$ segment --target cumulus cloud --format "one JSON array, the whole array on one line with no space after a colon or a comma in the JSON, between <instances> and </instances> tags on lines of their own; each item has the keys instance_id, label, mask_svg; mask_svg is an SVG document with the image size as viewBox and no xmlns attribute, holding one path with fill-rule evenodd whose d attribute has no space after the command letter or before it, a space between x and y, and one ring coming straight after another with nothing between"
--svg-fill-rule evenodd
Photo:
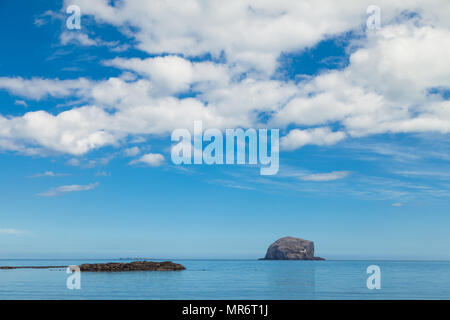
<instances>
[{"instance_id":1,"label":"cumulus cloud","mask_svg":"<svg viewBox=\"0 0 450 320\"><path fill-rule=\"evenodd\" d=\"M216 57L224 53L231 64L238 64L247 69L254 69L271 74L275 68L280 53L300 50L309 47L326 38L350 30L360 28L365 24L365 11L372 1L319 1L309 0L301 1L281 0L276 2L270 1L232 0L228 1L214 0L206 2L199 0L162 2L129 0L121 1L119 5L114 6L111 2L103 1L93 2L89 0L66 0L65 5L76 4L83 8L83 14L92 15L100 22L111 24L118 27L131 26L137 31L133 34L138 48L152 54L178 53L187 56L197 56L209 53ZM436 0L436 4L430 6L428 1L408 1L399 3L385 0L380 0L376 4L383 8L383 21L388 22L405 9L413 11L426 6L430 10L421 10L422 15L427 18L437 14L441 19L441 7L445 6L445 0ZM129 35L129 28L122 28L125 33Z\"/></svg>"},{"instance_id":2,"label":"cumulus cloud","mask_svg":"<svg viewBox=\"0 0 450 320\"><path fill-rule=\"evenodd\" d=\"M293 150L309 145L329 146L348 138L384 133L439 132L450 133L450 102L438 94L430 94L431 88L450 88L448 56L450 49L450 14L442 0L429 1L413 0L401 2L381 1L383 27L375 32L369 30L353 41L348 66L339 70L325 71L309 79L298 82L283 80L274 76L280 54L312 47L320 41L350 31L363 32L366 8L371 2L300 1L207 1L154 2L125 0L115 7L112 2L79 0L69 2L83 7L83 14L92 15L99 21L115 26L129 38L133 38L138 48L153 55L147 58L114 58L102 62L107 67L118 68L124 72L122 76L93 81L83 78L67 80L13 77L0 77L0 87L11 94L39 101L50 97L83 99L85 105L57 113L40 110L12 116L0 115L0 148L27 154L37 154L48 151L79 156L105 146L119 146L134 137L153 134L167 135L176 128L191 128L195 120L202 120L205 127L225 128L266 126L291 130L280 140L283 150ZM99 37L64 31L60 39L64 42L75 41L87 45L99 44ZM412 19L400 14L405 11L421 13ZM210 61L197 59L209 55ZM193 94L187 98L182 97L185 92Z\"/></svg>"},{"instance_id":3,"label":"cumulus cloud","mask_svg":"<svg viewBox=\"0 0 450 320\"><path fill-rule=\"evenodd\" d=\"M397 24L386 26L376 33L369 33L366 45L351 55L348 71L356 82L382 93L385 97L391 101L408 102L412 99L417 100L423 98L424 90L438 86L450 87L449 67L446 63L450 49L450 30L426 26L418 26L412 21L402 24ZM435 50L438 45L441 50Z\"/></svg>"},{"instance_id":4,"label":"cumulus cloud","mask_svg":"<svg viewBox=\"0 0 450 320\"><path fill-rule=\"evenodd\" d=\"M304 181L312 181L317 182L332 181L342 179L348 176L351 172L349 171L332 171L334 172L327 173L323 173L307 175L301 176L300 179Z\"/></svg>"},{"instance_id":5,"label":"cumulus cloud","mask_svg":"<svg viewBox=\"0 0 450 320\"><path fill-rule=\"evenodd\" d=\"M95 107L81 107L62 112L55 116L44 111L29 112L22 116L17 117L7 118L0 116L0 137L5 139L18 140L22 139L55 151L77 155L83 154L93 149L110 144L114 144L118 137L112 132L107 132L103 129L110 116L103 109Z\"/></svg>"},{"instance_id":6,"label":"cumulus cloud","mask_svg":"<svg viewBox=\"0 0 450 320\"><path fill-rule=\"evenodd\" d=\"M176 56L166 56L144 59L134 58L129 59L121 58L116 58L103 63L108 66L113 66L121 69L134 71L151 79L153 85L158 86L159 91L165 93L171 93L182 92L190 89L190 86L196 83L214 82L222 84L228 83L229 79L229 74L227 68L223 65L210 62L199 62L193 63L187 59Z\"/></svg>"},{"instance_id":7,"label":"cumulus cloud","mask_svg":"<svg viewBox=\"0 0 450 320\"><path fill-rule=\"evenodd\" d=\"M59 196L57 195L73 192L86 191L91 190L97 187L98 187L99 183L95 182L97 183L93 183L86 185L68 185L60 186L49 190L38 194L36 195L44 197L48 197Z\"/></svg>"},{"instance_id":8,"label":"cumulus cloud","mask_svg":"<svg viewBox=\"0 0 450 320\"><path fill-rule=\"evenodd\" d=\"M306 145L316 145L323 146L332 145L344 139L345 137L345 133L339 131L337 132L333 132L327 127L323 128L318 128L302 130L296 129L292 130L284 137L280 140L280 145L283 150L292 150L300 148Z\"/></svg>"},{"instance_id":9,"label":"cumulus cloud","mask_svg":"<svg viewBox=\"0 0 450 320\"><path fill-rule=\"evenodd\" d=\"M0 77L0 89L5 89L16 95L32 99L39 100L45 97L50 96L60 98L69 96L80 95L91 86L90 81L84 78L82 78L71 80L47 79L36 78L26 79L19 77Z\"/></svg>"},{"instance_id":10,"label":"cumulus cloud","mask_svg":"<svg viewBox=\"0 0 450 320\"><path fill-rule=\"evenodd\" d=\"M149 153L142 156L141 157L130 162L130 165L142 164L154 167L161 166L165 159L163 155L161 154Z\"/></svg>"},{"instance_id":11,"label":"cumulus cloud","mask_svg":"<svg viewBox=\"0 0 450 320\"><path fill-rule=\"evenodd\" d=\"M383 27L379 32L368 34L367 44L350 55L350 65L345 69L324 73L305 83L297 97L284 106L273 118L273 123L280 125L293 124L306 126L340 123L348 134L355 137L381 133L437 132L446 133L450 132L450 102L437 95L430 95L428 91L436 87L450 88L450 67L446 62L446 52L450 52L450 31L426 26L418 26L411 22Z\"/></svg>"}]
</instances>

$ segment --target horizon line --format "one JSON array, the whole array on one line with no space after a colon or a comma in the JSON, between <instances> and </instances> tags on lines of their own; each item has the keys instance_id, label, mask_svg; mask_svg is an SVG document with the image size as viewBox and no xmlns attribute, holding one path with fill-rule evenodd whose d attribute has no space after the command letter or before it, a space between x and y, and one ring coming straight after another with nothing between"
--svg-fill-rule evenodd
<instances>
[{"instance_id":1,"label":"horizon line","mask_svg":"<svg viewBox=\"0 0 450 320\"><path fill-rule=\"evenodd\" d=\"M0 261L15 260L27 260L31 261L42 260L59 260L63 261L78 260L141 260L195 260L199 261L210 260L225 261L223 260L234 261L317 261L315 260L290 260L284 259L266 260L259 258L174 258L138 257L134 258L122 257L117 258L0 258ZM403 259L371 258L367 258L363 259L359 258L360 259L326 259L321 261L374 261L397 262L450 262L450 258L444 259Z\"/></svg>"}]
</instances>

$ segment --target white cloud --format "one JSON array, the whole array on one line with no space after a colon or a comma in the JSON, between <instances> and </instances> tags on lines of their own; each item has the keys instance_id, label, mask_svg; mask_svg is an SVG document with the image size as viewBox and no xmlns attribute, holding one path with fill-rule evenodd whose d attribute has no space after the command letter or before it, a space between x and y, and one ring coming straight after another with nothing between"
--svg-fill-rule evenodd
<instances>
[{"instance_id":1,"label":"white cloud","mask_svg":"<svg viewBox=\"0 0 450 320\"><path fill-rule=\"evenodd\" d=\"M5 118L0 115L0 137L13 140L17 140L24 139L30 142L58 152L80 155L99 147L116 143L118 136L113 132L105 132L104 127L110 117L107 112L102 109L94 107L81 107L62 112L55 116L44 111L29 112L21 117Z\"/></svg>"},{"instance_id":2,"label":"white cloud","mask_svg":"<svg viewBox=\"0 0 450 320\"><path fill-rule=\"evenodd\" d=\"M450 87L449 66L447 62L450 49L450 30L437 28L430 26L418 26L413 22L386 26L376 33L369 33L366 45L351 55L348 71L354 82L378 92L382 92L389 101L396 101L408 103L412 100L424 99L423 90L438 86Z\"/></svg>"},{"instance_id":3,"label":"white cloud","mask_svg":"<svg viewBox=\"0 0 450 320\"><path fill-rule=\"evenodd\" d=\"M143 164L154 167L161 166L164 161L165 160L163 154L158 154L150 153L144 155L138 159L134 160L130 162L130 165L141 164Z\"/></svg>"},{"instance_id":4,"label":"white cloud","mask_svg":"<svg viewBox=\"0 0 450 320\"><path fill-rule=\"evenodd\" d=\"M82 95L84 91L88 89L91 85L90 81L84 78L72 80L46 79L36 78L28 79L24 79L21 77L0 77L0 89L5 89L16 95L32 99L39 100L47 96L51 96L59 98L76 95Z\"/></svg>"},{"instance_id":5,"label":"white cloud","mask_svg":"<svg viewBox=\"0 0 450 320\"><path fill-rule=\"evenodd\" d=\"M60 12L55 12L51 10L48 10L41 14L34 19L34 24L38 27L44 26L45 25L49 23L50 21L55 20L63 20L66 18L64 14Z\"/></svg>"},{"instance_id":6,"label":"white cloud","mask_svg":"<svg viewBox=\"0 0 450 320\"><path fill-rule=\"evenodd\" d=\"M42 193L36 194L39 196L45 197L49 197L56 196L61 194L73 192L86 191L91 190L95 188L100 184L96 182L97 183L93 183L86 185L67 185L54 188Z\"/></svg>"},{"instance_id":7,"label":"white cloud","mask_svg":"<svg viewBox=\"0 0 450 320\"><path fill-rule=\"evenodd\" d=\"M38 27L41 27L54 20L60 20L62 21L66 19L65 13L53 11L52 10L48 10L43 13L36 17L35 17L34 21L34 25Z\"/></svg>"},{"instance_id":8,"label":"white cloud","mask_svg":"<svg viewBox=\"0 0 450 320\"><path fill-rule=\"evenodd\" d=\"M141 89L147 85L143 79L130 85L116 78L93 88L93 98L100 107L94 105L75 108L54 115L42 110L25 113L23 116L7 117L0 116L0 147L7 150L19 151L28 150L34 146L42 147L48 150L75 155L82 155L92 150L108 145L117 145L128 136L147 134L167 134L175 128L188 128L192 127L194 120L203 120L206 126L223 128L228 125L233 125L241 120L230 114L225 118L219 115L213 108L209 108L204 104L196 99L179 99L171 97L165 97L156 99L150 96L151 92ZM106 109L116 106L116 112L111 113Z\"/></svg>"},{"instance_id":9,"label":"white cloud","mask_svg":"<svg viewBox=\"0 0 450 320\"><path fill-rule=\"evenodd\" d=\"M28 103L27 105L26 101L20 100L15 100L14 103L16 105L25 106L23 107L28 107Z\"/></svg>"},{"instance_id":10,"label":"white cloud","mask_svg":"<svg viewBox=\"0 0 450 320\"><path fill-rule=\"evenodd\" d=\"M215 116L224 119L230 127L238 126L249 127L256 126L259 120L258 115L259 112L275 113L293 97L298 93L298 88L292 83L273 80L265 80L250 78L248 77L239 82L234 82L227 86L212 88L203 92L199 98L203 101L208 102L208 106L213 109Z\"/></svg>"},{"instance_id":11,"label":"white cloud","mask_svg":"<svg viewBox=\"0 0 450 320\"><path fill-rule=\"evenodd\" d=\"M67 174L57 173L52 172L54 171L44 171L46 172L35 174L30 176L30 178L47 177L54 177L67 176Z\"/></svg>"},{"instance_id":12,"label":"white cloud","mask_svg":"<svg viewBox=\"0 0 450 320\"><path fill-rule=\"evenodd\" d=\"M166 56L164 57L159 57L143 59L135 58L128 59L122 58L117 58L104 62L105 65L117 67L121 69L130 70L148 77L152 80L152 85L157 86L159 91L165 93L173 93L187 91L193 83L213 81L222 84L226 84L229 80L229 76L227 68L223 65L217 64L210 62L201 62L193 63L186 59L175 56Z\"/></svg>"},{"instance_id":13,"label":"white cloud","mask_svg":"<svg viewBox=\"0 0 450 320\"><path fill-rule=\"evenodd\" d=\"M3 228L5 229L0 229L0 234L1 234L18 235L26 233L26 231L16 229L8 228Z\"/></svg>"},{"instance_id":14,"label":"white cloud","mask_svg":"<svg viewBox=\"0 0 450 320\"><path fill-rule=\"evenodd\" d=\"M326 173L314 174L301 176L300 179L304 181L312 181L316 182L331 181L342 179L348 176L351 173L348 171L332 171L334 172Z\"/></svg>"},{"instance_id":15,"label":"white cloud","mask_svg":"<svg viewBox=\"0 0 450 320\"><path fill-rule=\"evenodd\" d=\"M75 31L66 31L62 33L60 37L60 41L62 45L66 45L70 43L77 43L84 46L95 46L99 45L98 41L95 39L90 38L87 34Z\"/></svg>"},{"instance_id":16,"label":"white cloud","mask_svg":"<svg viewBox=\"0 0 450 320\"><path fill-rule=\"evenodd\" d=\"M140 151L139 147L135 146L134 147L128 148L124 150L126 156L131 157L138 155L140 152Z\"/></svg>"},{"instance_id":17,"label":"white cloud","mask_svg":"<svg viewBox=\"0 0 450 320\"><path fill-rule=\"evenodd\" d=\"M47 20L41 17L37 17L36 19L35 17L34 24L38 27L40 27L46 24L47 24Z\"/></svg>"},{"instance_id":18,"label":"white cloud","mask_svg":"<svg viewBox=\"0 0 450 320\"><path fill-rule=\"evenodd\" d=\"M282 125L292 124L312 126L338 122L349 135L357 137L372 134L384 133L435 132L446 133L450 132L450 102L437 95L428 94L428 90L437 87L450 88L450 65L446 63L447 57L446 52L450 52L450 30L419 26L411 22L383 27L379 32L368 34L367 42L350 56L350 64L346 69L324 73L304 83L297 97L292 100L275 115L272 121L275 125Z\"/></svg>"},{"instance_id":19,"label":"white cloud","mask_svg":"<svg viewBox=\"0 0 450 320\"><path fill-rule=\"evenodd\" d=\"M128 50L129 45L125 44L120 44L120 41L110 41L112 42L105 41L97 37L92 39L88 34L82 32L78 31L65 31L61 33L60 37L60 41L61 45L75 44L83 46L104 46L109 47L112 51L116 52L120 52Z\"/></svg>"},{"instance_id":20,"label":"white cloud","mask_svg":"<svg viewBox=\"0 0 450 320\"><path fill-rule=\"evenodd\" d=\"M290 131L285 137L281 138L280 145L283 150L292 150L300 148L306 145L314 145L325 146L332 145L344 139L346 135L342 132L333 132L327 127L321 127L323 128L318 128L302 130L296 129Z\"/></svg>"},{"instance_id":21,"label":"white cloud","mask_svg":"<svg viewBox=\"0 0 450 320\"><path fill-rule=\"evenodd\" d=\"M81 165L81 161L80 160L75 158L70 158L72 159L69 159L66 163L71 166L79 166Z\"/></svg>"},{"instance_id":22,"label":"white cloud","mask_svg":"<svg viewBox=\"0 0 450 320\"><path fill-rule=\"evenodd\" d=\"M104 171L99 171L101 172L96 172L95 175L96 177L100 176L107 177L111 176L111 173Z\"/></svg>"},{"instance_id":23,"label":"white cloud","mask_svg":"<svg viewBox=\"0 0 450 320\"><path fill-rule=\"evenodd\" d=\"M261 127L261 115L269 118L268 126L282 129L294 127L281 141L283 150L294 150L308 144L325 146L332 145L346 138L389 132L450 132L450 102L437 95L426 94L431 87L449 88L450 84L447 53L450 49L450 13L440 0L429 2L411 0L393 4L389 0L377 3L382 9L382 29L375 32L369 31L355 41L347 68L322 73L298 84L272 77L280 54L314 46L318 41L352 30L360 33L366 19L365 10L370 2L300 1L216 1L206 2L194 0L174 2L123 1L118 9L106 1L98 2L79 0L69 4L79 4L85 14L92 14L98 20L118 27L127 37L136 39L138 47L152 54L164 53L164 56L148 58L117 58L109 60L103 64L125 71L122 76L94 81L82 78L69 80L10 77L0 77L0 87L15 95L37 100L49 97L82 99L87 105L52 114L44 110L28 112L20 116L0 116L0 148L27 154L41 154L45 152L58 152L79 156L105 146L119 146L135 137L152 134L166 135L176 128L191 128L194 120L202 120L206 128ZM99 37L87 38L83 34L64 31L61 37L64 42L78 36L78 42L95 45L91 41L101 42ZM219 59L220 63L208 61L196 62L190 58L207 53ZM397 16L405 11L419 11L420 17L411 21ZM178 98L176 94L192 91L198 94L193 98ZM339 127L338 131L331 131L330 127Z\"/></svg>"},{"instance_id":24,"label":"white cloud","mask_svg":"<svg viewBox=\"0 0 450 320\"><path fill-rule=\"evenodd\" d=\"M223 53L230 64L237 64L247 69L255 69L270 74L275 69L279 55L283 52L290 52L310 47L325 38L351 30L360 28L365 24L367 7L373 3L369 0L363 1L346 0L337 2L308 0L300 1L282 0L275 2L268 0L259 1L243 0L211 0L206 2L199 0L160 2L141 0L125 0L115 7L108 1L66 0L65 5L76 4L83 8L83 14L92 15L101 23L108 23L118 27L127 35L131 34L129 26L136 30L132 35L136 40L138 48L152 54L178 53L187 56L197 56L209 53L216 57ZM398 2L380 0L376 4L382 8L383 23L388 23L396 15L405 10L414 11L420 9L424 19L435 21L439 18L446 24L441 8L445 6L445 0L435 0L432 6L428 1L415 0Z\"/></svg>"},{"instance_id":25,"label":"white cloud","mask_svg":"<svg viewBox=\"0 0 450 320\"><path fill-rule=\"evenodd\" d=\"M397 203L393 203L392 206L395 207L402 207L404 204L400 202L395 202Z\"/></svg>"}]
</instances>

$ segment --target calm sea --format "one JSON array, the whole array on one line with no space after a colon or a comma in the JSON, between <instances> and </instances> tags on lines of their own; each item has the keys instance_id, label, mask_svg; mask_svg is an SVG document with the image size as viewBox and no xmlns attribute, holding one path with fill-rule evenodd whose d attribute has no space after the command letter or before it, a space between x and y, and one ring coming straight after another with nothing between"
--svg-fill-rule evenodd
<instances>
[{"instance_id":1,"label":"calm sea","mask_svg":"<svg viewBox=\"0 0 450 320\"><path fill-rule=\"evenodd\" d=\"M63 269L26 269L0 270L0 299L450 299L450 262L376 261L269 261L247 260L172 260L184 265L188 270L172 272L153 272L81 273L81 290L69 290L66 286L66 280L70 275ZM0 260L1 266L50 265L78 265L83 263L112 262L107 260ZM381 290L369 290L366 285L367 276L366 270L369 265L378 265L381 270Z\"/></svg>"}]
</instances>

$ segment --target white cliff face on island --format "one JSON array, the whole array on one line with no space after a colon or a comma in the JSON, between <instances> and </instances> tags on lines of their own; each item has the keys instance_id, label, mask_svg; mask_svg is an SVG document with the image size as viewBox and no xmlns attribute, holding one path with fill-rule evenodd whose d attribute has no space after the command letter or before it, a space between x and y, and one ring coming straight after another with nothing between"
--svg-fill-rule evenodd
<instances>
[{"instance_id":1,"label":"white cliff face on island","mask_svg":"<svg viewBox=\"0 0 450 320\"><path fill-rule=\"evenodd\" d=\"M270 245L265 256L262 260L325 260L324 258L316 257L314 255L314 243L315 242L299 238L289 237L285 237L280 239L279 239Z\"/></svg>"}]
</instances>

